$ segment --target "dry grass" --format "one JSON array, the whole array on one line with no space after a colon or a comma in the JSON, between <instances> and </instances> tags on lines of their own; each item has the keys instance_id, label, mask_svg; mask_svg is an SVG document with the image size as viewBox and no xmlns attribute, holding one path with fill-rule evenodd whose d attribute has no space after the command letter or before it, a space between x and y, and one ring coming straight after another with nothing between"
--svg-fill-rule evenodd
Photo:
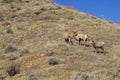
<instances>
[{"instance_id":1,"label":"dry grass","mask_svg":"<svg viewBox=\"0 0 120 80\"><path fill-rule=\"evenodd\" d=\"M30 79L33 74L36 79L47 80L76 80L70 77L72 77L78 76L76 77L79 79L84 78L84 80L86 75L88 80L119 80L120 78L119 74L120 66L120 49L119 51L120 45L120 25L114 23L110 21L107 21L85 13L76 11L72 8L59 6L48 0L30 0L29 2L25 2L28 0L23 0L23 2L20 2L16 0L10 4L8 3L2 3L1 1L3 0L0 0L0 15L1 15L0 20L0 64L2 64L0 67L0 72L1 76L0 77L12 80L23 80ZM64 32L66 29L70 32L74 30L78 32L79 33L88 34L90 40L95 39L93 40L104 41L105 43L105 51L107 52L106 56L105 54L98 53L100 54L95 53L93 48L91 47L83 47L83 45L79 45L74 39L73 41L74 45L70 45L64 42L63 36ZM14 77L9 77L6 73L2 73L6 71L6 65L8 65L12 62L16 62L20 64L20 73L15 75ZM64 63L52 66L54 65L49 65L48 62L50 57L53 57L58 59ZM7 55L4 51L8 45L10 45L16 48L17 50L13 52L8 51ZM22 51L26 49L29 51L29 54L24 55L20 56ZM55 53L51 56L47 56L45 55L49 52L53 52ZM10 22L11 26L3 25L2 24L6 22ZM17 57L13 60L10 60L12 55L12 58Z\"/></svg>"}]
</instances>

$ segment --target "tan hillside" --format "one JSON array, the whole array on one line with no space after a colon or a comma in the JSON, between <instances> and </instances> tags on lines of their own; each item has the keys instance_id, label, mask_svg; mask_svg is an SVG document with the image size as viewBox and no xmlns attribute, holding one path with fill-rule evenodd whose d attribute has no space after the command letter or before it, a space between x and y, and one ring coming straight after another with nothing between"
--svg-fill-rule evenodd
<instances>
[{"instance_id":1,"label":"tan hillside","mask_svg":"<svg viewBox=\"0 0 120 80\"><path fill-rule=\"evenodd\" d=\"M114 23L110 21L107 21L85 13L74 10L73 8L60 6L56 4L49 0L0 0L0 80L119 80L120 78L120 25ZM91 40L93 39L97 41L104 41L105 43L105 53L98 53L94 52L94 48L90 46L86 47L82 46L84 45L79 45L77 41L73 40L74 45L71 45L64 42L63 36L65 32L65 30L68 30L68 32L76 31L79 33L88 34L89 38L87 39Z\"/></svg>"}]
</instances>

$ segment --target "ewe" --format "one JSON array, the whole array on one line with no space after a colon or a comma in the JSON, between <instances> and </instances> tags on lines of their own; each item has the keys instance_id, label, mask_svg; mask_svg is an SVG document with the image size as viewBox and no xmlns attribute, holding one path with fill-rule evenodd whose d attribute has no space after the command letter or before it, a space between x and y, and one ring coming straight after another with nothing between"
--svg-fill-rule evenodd
<instances>
[{"instance_id":1,"label":"ewe","mask_svg":"<svg viewBox=\"0 0 120 80\"><path fill-rule=\"evenodd\" d=\"M104 50L104 45L105 43L101 41L102 42L96 42L93 40L89 42L91 45L92 43L92 45L95 50L100 49L101 49L103 54Z\"/></svg>"},{"instance_id":2,"label":"ewe","mask_svg":"<svg viewBox=\"0 0 120 80\"><path fill-rule=\"evenodd\" d=\"M64 33L64 38L65 42L69 43L73 45L72 39L73 37L73 35L67 32ZM67 31L66 29L65 31Z\"/></svg>"}]
</instances>

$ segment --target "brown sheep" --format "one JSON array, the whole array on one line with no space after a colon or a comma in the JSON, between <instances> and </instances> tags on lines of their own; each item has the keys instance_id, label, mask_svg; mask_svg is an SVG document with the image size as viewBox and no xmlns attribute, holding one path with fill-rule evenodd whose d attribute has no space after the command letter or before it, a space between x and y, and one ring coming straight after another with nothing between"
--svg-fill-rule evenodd
<instances>
[{"instance_id":1,"label":"brown sheep","mask_svg":"<svg viewBox=\"0 0 120 80\"><path fill-rule=\"evenodd\" d=\"M64 41L73 45L72 39L73 37L73 35L67 32L65 32L64 37Z\"/></svg>"},{"instance_id":2,"label":"brown sheep","mask_svg":"<svg viewBox=\"0 0 120 80\"><path fill-rule=\"evenodd\" d=\"M73 35L74 33L73 38L77 41L79 41L79 45L81 41L87 42L88 36L87 34L78 34L77 32L73 31ZM85 47L85 42L84 45Z\"/></svg>"},{"instance_id":3,"label":"brown sheep","mask_svg":"<svg viewBox=\"0 0 120 80\"><path fill-rule=\"evenodd\" d=\"M101 41L102 42L96 42L93 40L89 42L89 44L93 44L92 45L95 50L100 49L101 49L103 54L104 50L104 45L105 43Z\"/></svg>"}]
</instances>

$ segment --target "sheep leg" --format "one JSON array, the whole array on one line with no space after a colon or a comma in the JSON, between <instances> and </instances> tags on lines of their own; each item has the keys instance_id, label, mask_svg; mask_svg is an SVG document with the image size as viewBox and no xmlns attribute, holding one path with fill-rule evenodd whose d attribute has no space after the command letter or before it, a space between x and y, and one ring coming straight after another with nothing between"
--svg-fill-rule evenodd
<instances>
[{"instance_id":1,"label":"sheep leg","mask_svg":"<svg viewBox=\"0 0 120 80\"><path fill-rule=\"evenodd\" d=\"M95 48L95 52L98 53L98 48Z\"/></svg>"},{"instance_id":2,"label":"sheep leg","mask_svg":"<svg viewBox=\"0 0 120 80\"><path fill-rule=\"evenodd\" d=\"M86 47L86 43L87 43L85 39L84 43L84 47Z\"/></svg>"},{"instance_id":3,"label":"sheep leg","mask_svg":"<svg viewBox=\"0 0 120 80\"><path fill-rule=\"evenodd\" d=\"M89 39L85 39L84 42L84 46L87 46L88 40Z\"/></svg>"},{"instance_id":4,"label":"sheep leg","mask_svg":"<svg viewBox=\"0 0 120 80\"><path fill-rule=\"evenodd\" d=\"M73 42L71 41L72 46L73 44Z\"/></svg>"},{"instance_id":5,"label":"sheep leg","mask_svg":"<svg viewBox=\"0 0 120 80\"><path fill-rule=\"evenodd\" d=\"M99 52L98 51L95 47L95 52Z\"/></svg>"},{"instance_id":6,"label":"sheep leg","mask_svg":"<svg viewBox=\"0 0 120 80\"><path fill-rule=\"evenodd\" d=\"M104 48L102 47L101 46L102 52L103 53L104 52Z\"/></svg>"},{"instance_id":7,"label":"sheep leg","mask_svg":"<svg viewBox=\"0 0 120 80\"><path fill-rule=\"evenodd\" d=\"M85 39L85 42L89 41L87 40L89 39Z\"/></svg>"},{"instance_id":8,"label":"sheep leg","mask_svg":"<svg viewBox=\"0 0 120 80\"><path fill-rule=\"evenodd\" d=\"M73 46L73 42L72 41L70 37L69 41Z\"/></svg>"},{"instance_id":9,"label":"sheep leg","mask_svg":"<svg viewBox=\"0 0 120 80\"><path fill-rule=\"evenodd\" d=\"M80 46L81 39L79 39L79 44Z\"/></svg>"},{"instance_id":10,"label":"sheep leg","mask_svg":"<svg viewBox=\"0 0 120 80\"><path fill-rule=\"evenodd\" d=\"M74 44L72 43L74 42L70 41L72 45Z\"/></svg>"},{"instance_id":11,"label":"sheep leg","mask_svg":"<svg viewBox=\"0 0 120 80\"><path fill-rule=\"evenodd\" d=\"M65 42L68 43L70 41L67 39L65 39Z\"/></svg>"}]
</instances>

